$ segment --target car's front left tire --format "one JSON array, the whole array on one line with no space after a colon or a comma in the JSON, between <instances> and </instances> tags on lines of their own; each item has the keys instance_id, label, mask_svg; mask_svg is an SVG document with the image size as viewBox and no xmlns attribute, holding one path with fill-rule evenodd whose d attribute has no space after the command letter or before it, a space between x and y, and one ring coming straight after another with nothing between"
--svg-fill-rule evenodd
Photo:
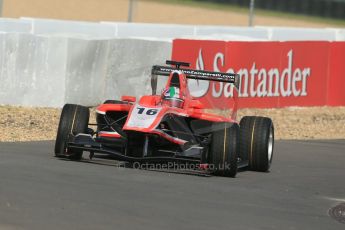
<instances>
[{"instance_id":1,"label":"car's front left tire","mask_svg":"<svg viewBox=\"0 0 345 230\"><path fill-rule=\"evenodd\" d=\"M88 108L80 105L70 104L65 104L63 108L61 113L60 120L57 133L54 152L55 152L55 156L60 157L67 156L72 159L77 160L81 160L83 151L81 150L74 150L72 151L67 148L67 143L71 135L76 135L79 133L87 133L88 126L90 113Z\"/></svg>"}]
</instances>

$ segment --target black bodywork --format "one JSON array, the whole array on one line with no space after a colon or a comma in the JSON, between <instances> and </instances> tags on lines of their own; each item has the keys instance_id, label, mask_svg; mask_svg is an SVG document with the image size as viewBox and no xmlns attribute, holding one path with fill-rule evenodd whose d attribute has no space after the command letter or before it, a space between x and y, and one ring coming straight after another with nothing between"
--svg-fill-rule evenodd
<instances>
[{"instance_id":1,"label":"black bodywork","mask_svg":"<svg viewBox=\"0 0 345 230\"><path fill-rule=\"evenodd\" d=\"M97 127L96 131L89 128L88 134L78 134L70 139L67 147L71 149L82 149L91 153L90 156L92 157L94 153L101 153L110 154L119 160L145 162L150 161L176 161L202 163L202 159L207 157L208 147L211 140L212 122L204 120L199 120L180 116L173 114L166 114L157 128L170 136L188 141L183 145L175 144L158 135L145 133L134 131L123 131L122 128L126 121L128 113L120 111L111 111L104 114L97 114L97 124L89 124ZM97 133L100 131L115 131L121 134L121 138L116 138L98 137Z\"/></svg>"}]
</instances>

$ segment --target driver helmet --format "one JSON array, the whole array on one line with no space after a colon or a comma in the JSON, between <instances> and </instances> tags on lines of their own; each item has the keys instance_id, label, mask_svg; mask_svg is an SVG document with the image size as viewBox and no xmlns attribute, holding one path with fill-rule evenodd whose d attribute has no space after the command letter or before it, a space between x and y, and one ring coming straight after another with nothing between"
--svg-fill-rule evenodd
<instances>
[{"instance_id":1,"label":"driver helmet","mask_svg":"<svg viewBox=\"0 0 345 230\"><path fill-rule=\"evenodd\" d=\"M167 105L173 107L182 108L184 103L184 101L180 93L180 89L177 87L171 86L163 92L163 105Z\"/></svg>"}]
</instances>

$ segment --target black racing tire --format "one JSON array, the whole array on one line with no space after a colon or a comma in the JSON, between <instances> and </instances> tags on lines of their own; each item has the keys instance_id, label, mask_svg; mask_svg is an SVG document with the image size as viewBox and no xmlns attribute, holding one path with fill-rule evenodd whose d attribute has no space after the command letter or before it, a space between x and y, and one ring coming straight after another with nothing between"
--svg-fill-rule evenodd
<instances>
[{"instance_id":1,"label":"black racing tire","mask_svg":"<svg viewBox=\"0 0 345 230\"><path fill-rule=\"evenodd\" d=\"M237 173L238 162L239 144L239 128L238 124L224 123L215 123L212 127L213 130L211 143L210 150L211 151L210 158L211 169L213 170L213 174L219 176L231 177L235 177Z\"/></svg>"},{"instance_id":2,"label":"black racing tire","mask_svg":"<svg viewBox=\"0 0 345 230\"><path fill-rule=\"evenodd\" d=\"M240 155L244 156L248 159L249 169L255 171L266 172L270 169L272 162L273 157L274 139L274 127L273 123L271 119L266 117L250 116L246 116L241 119L240 124Z\"/></svg>"},{"instance_id":3,"label":"black racing tire","mask_svg":"<svg viewBox=\"0 0 345 230\"><path fill-rule=\"evenodd\" d=\"M74 160L81 160L83 151L81 150L74 150L72 151L67 149L66 144L69 139L69 135L75 135L79 133L87 133L89 119L90 113L88 108L80 105L70 104L65 104L62 110L60 118L55 145L55 157L63 157L67 156Z\"/></svg>"}]
</instances>

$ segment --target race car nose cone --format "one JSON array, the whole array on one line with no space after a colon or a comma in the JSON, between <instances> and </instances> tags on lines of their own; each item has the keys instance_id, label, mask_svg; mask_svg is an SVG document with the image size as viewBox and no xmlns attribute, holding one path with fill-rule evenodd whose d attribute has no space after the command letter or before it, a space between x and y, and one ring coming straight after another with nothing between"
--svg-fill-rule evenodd
<instances>
[{"instance_id":1,"label":"race car nose cone","mask_svg":"<svg viewBox=\"0 0 345 230\"><path fill-rule=\"evenodd\" d=\"M345 203L342 203L334 207L329 210L329 215L333 218L341 223L345 224Z\"/></svg>"}]
</instances>

